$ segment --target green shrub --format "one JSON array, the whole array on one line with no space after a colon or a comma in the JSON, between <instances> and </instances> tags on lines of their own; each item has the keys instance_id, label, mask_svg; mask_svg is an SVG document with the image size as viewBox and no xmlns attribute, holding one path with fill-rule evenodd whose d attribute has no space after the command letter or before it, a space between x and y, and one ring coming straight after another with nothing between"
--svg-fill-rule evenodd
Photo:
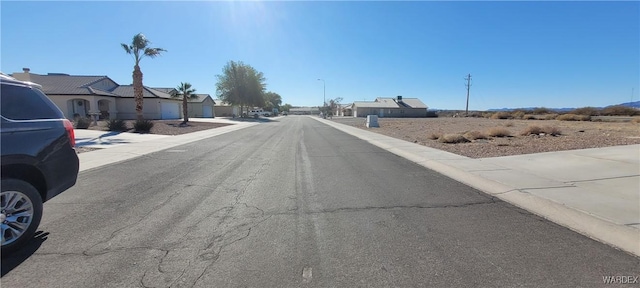
<instances>
[{"instance_id":1,"label":"green shrub","mask_svg":"<svg viewBox=\"0 0 640 288\"><path fill-rule=\"evenodd\" d=\"M78 129L86 129L90 127L92 121L90 118L84 117L78 117L75 121L75 128Z\"/></svg>"},{"instance_id":2,"label":"green shrub","mask_svg":"<svg viewBox=\"0 0 640 288\"><path fill-rule=\"evenodd\" d=\"M587 115L567 114L563 114L556 117L556 120L563 121L589 121L591 120L591 116Z\"/></svg>"},{"instance_id":3,"label":"green shrub","mask_svg":"<svg viewBox=\"0 0 640 288\"><path fill-rule=\"evenodd\" d=\"M154 124L151 120L147 120L143 119L144 120L136 120L134 123L134 128L135 132L144 133L148 133L153 128Z\"/></svg>"},{"instance_id":4,"label":"green shrub","mask_svg":"<svg viewBox=\"0 0 640 288\"><path fill-rule=\"evenodd\" d=\"M463 143L468 142L470 141L463 136L464 135L456 134L445 134L438 139L439 142L444 143Z\"/></svg>"},{"instance_id":5,"label":"green shrub","mask_svg":"<svg viewBox=\"0 0 640 288\"><path fill-rule=\"evenodd\" d=\"M511 132L508 129L500 127L490 128L487 134L492 137L507 137L511 136Z\"/></svg>"},{"instance_id":6,"label":"green shrub","mask_svg":"<svg viewBox=\"0 0 640 288\"><path fill-rule=\"evenodd\" d=\"M111 119L106 122L106 125L109 131L123 131L127 130L126 124L124 120L116 119Z\"/></svg>"}]
</instances>

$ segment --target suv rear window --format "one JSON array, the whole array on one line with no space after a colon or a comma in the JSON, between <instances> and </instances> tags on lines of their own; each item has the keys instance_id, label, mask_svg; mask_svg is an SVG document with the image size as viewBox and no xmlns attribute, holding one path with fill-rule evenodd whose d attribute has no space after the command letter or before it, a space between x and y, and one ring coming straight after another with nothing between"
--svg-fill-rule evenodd
<instances>
[{"instance_id":1,"label":"suv rear window","mask_svg":"<svg viewBox=\"0 0 640 288\"><path fill-rule=\"evenodd\" d=\"M27 87L7 84L1 84L0 97L0 113L3 117L14 120L47 119L58 119L63 118L58 108L41 92L36 89L32 89ZM57 108L53 110L52 106Z\"/></svg>"}]
</instances>

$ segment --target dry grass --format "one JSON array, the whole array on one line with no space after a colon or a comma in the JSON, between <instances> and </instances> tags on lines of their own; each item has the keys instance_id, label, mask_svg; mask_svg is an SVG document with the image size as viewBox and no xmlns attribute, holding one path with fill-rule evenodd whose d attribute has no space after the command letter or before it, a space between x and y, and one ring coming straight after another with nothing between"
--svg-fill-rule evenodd
<instances>
[{"instance_id":1,"label":"dry grass","mask_svg":"<svg viewBox=\"0 0 640 288\"><path fill-rule=\"evenodd\" d=\"M487 136L483 133L479 131L470 131L468 132L467 132L462 136L471 141L479 139L487 139Z\"/></svg>"},{"instance_id":2,"label":"dry grass","mask_svg":"<svg viewBox=\"0 0 640 288\"><path fill-rule=\"evenodd\" d=\"M525 112L523 111L515 111L513 112L512 112L511 116L513 117L511 118L517 119L521 119L525 116Z\"/></svg>"},{"instance_id":3,"label":"dry grass","mask_svg":"<svg viewBox=\"0 0 640 288\"><path fill-rule=\"evenodd\" d=\"M513 118L511 114L512 113L506 112L498 112L491 115L491 119L509 119Z\"/></svg>"},{"instance_id":4,"label":"dry grass","mask_svg":"<svg viewBox=\"0 0 640 288\"><path fill-rule=\"evenodd\" d=\"M631 121L631 123L638 124L640 123L640 117L634 117Z\"/></svg>"},{"instance_id":5,"label":"dry grass","mask_svg":"<svg viewBox=\"0 0 640 288\"><path fill-rule=\"evenodd\" d=\"M563 121L589 121L591 120L591 116L587 115L569 114L563 114L556 117L556 120Z\"/></svg>"},{"instance_id":6,"label":"dry grass","mask_svg":"<svg viewBox=\"0 0 640 288\"><path fill-rule=\"evenodd\" d=\"M489 129L487 134L492 137L507 137L511 136L511 132L507 129L502 127L495 127Z\"/></svg>"},{"instance_id":7,"label":"dry grass","mask_svg":"<svg viewBox=\"0 0 640 288\"><path fill-rule=\"evenodd\" d=\"M522 119L525 120L534 120L538 119L533 115L529 114L527 114L523 116Z\"/></svg>"},{"instance_id":8,"label":"dry grass","mask_svg":"<svg viewBox=\"0 0 640 288\"><path fill-rule=\"evenodd\" d=\"M469 140L462 135L458 134L446 134L441 137L437 140L441 143L449 143L447 144L461 143L470 142Z\"/></svg>"},{"instance_id":9,"label":"dry grass","mask_svg":"<svg viewBox=\"0 0 640 288\"><path fill-rule=\"evenodd\" d=\"M437 140L444 135L442 134L444 133L438 132L434 133L432 133L428 138L431 140Z\"/></svg>"},{"instance_id":10,"label":"dry grass","mask_svg":"<svg viewBox=\"0 0 640 288\"><path fill-rule=\"evenodd\" d=\"M512 122L508 122L503 126L508 127L513 127L514 125L514 123Z\"/></svg>"},{"instance_id":11,"label":"dry grass","mask_svg":"<svg viewBox=\"0 0 640 288\"><path fill-rule=\"evenodd\" d=\"M550 126L545 126L541 127L533 125L531 125L524 129L520 134L521 136L536 135L545 134L555 136L561 135L561 132L559 128Z\"/></svg>"}]
</instances>

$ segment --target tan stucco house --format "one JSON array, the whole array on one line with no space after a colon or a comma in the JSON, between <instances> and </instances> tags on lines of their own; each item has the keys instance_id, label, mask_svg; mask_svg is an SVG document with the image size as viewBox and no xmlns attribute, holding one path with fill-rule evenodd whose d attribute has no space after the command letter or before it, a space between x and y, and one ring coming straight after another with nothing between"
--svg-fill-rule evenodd
<instances>
[{"instance_id":1,"label":"tan stucco house","mask_svg":"<svg viewBox=\"0 0 640 288\"><path fill-rule=\"evenodd\" d=\"M214 107L216 103L209 94L196 94L197 98L188 99L188 116L198 118L215 118L215 114Z\"/></svg>"},{"instance_id":2,"label":"tan stucco house","mask_svg":"<svg viewBox=\"0 0 640 288\"><path fill-rule=\"evenodd\" d=\"M379 117L427 117L427 112L428 106L423 103L419 98L404 98L400 95L395 98L378 97L373 101L355 101L351 107L354 117L365 117L368 115L376 115Z\"/></svg>"},{"instance_id":3,"label":"tan stucco house","mask_svg":"<svg viewBox=\"0 0 640 288\"><path fill-rule=\"evenodd\" d=\"M214 115L216 116L229 117L234 115L239 116L240 116L240 107L237 105L232 105L226 102L220 101L218 101L214 106Z\"/></svg>"},{"instance_id":4,"label":"tan stucco house","mask_svg":"<svg viewBox=\"0 0 640 288\"><path fill-rule=\"evenodd\" d=\"M107 76L96 76L74 75L59 73L49 73L45 75L32 73L29 68L24 68L22 73L12 73L11 76L19 80L32 82L42 85L43 92L60 108L67 118L72 119L76 116L88 116L95 114L101 119L136 119L133 85L119 85ZM168 93L144 86L143 95L144 99L143 114L144 119L182 119L181 101Z\"/></svg>"}]
</instances>

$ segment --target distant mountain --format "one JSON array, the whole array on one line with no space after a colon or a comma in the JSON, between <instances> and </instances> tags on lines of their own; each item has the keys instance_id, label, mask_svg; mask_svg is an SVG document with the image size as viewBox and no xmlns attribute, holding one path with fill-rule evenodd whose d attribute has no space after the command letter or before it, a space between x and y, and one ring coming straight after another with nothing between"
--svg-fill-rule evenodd
<instances>
[{"instance_id":1,"label":"distant mountain","mask_svg":"<svg viewBox=\"0 0 640 288\"><path fill-rule=\"evenodd\" d=\"M532 110L540 107L528 107L526 108L505 108L489 109L486 111L494 112L498 112L502 111L507 112L515 110ZM634 102L630 102L612 105L606 106L607 107L614 106L618 106L618 105L636 108L640 108L640 101L636 101ZM579 106L581 107L569 108L547 108L547 109L558 112L566 112L574 110L574 109L583 107L585 106ZM606 107L593 107L601 109Z\"/></svg>"},{"instance_id":2,"label":"distant mountain","mask_svg":"<svg viewBox=\"0 0 640 288\"><path fill-rule=\"evenodd\" d=\"M620 105L630 107L636 108L640 108L640 101L636 101L634 102L630 102L619 104Z\"/></svg>"}]
</instances>

